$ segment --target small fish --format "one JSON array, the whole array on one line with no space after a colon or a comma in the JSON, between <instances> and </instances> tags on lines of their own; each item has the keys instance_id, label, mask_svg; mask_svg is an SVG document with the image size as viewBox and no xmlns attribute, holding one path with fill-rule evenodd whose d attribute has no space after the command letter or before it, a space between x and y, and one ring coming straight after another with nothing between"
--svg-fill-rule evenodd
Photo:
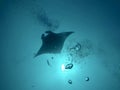
<instances>
[{"instance_id":1,"label":"small fish","mask_svg":"<svg viewBox=\"0 0 120 90\"><path fill-rule=\"evenodd\" d=\"M48 66L52 66L51 65L49 61L48 59L47 62Z\"/></svg>"}]
</instances>

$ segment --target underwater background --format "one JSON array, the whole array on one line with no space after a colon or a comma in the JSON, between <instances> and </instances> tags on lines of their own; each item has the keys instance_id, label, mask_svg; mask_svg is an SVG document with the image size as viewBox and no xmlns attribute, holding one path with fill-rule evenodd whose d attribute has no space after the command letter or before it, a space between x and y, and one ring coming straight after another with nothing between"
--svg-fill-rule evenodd
<instances>
[{"instance_id":1,"label":"underwater background","mask_svg":"<svg viewBox=\"0 0 120 90\"><path fill-rule=\"evenodd\" d=\"M0 0L0 90L120 90L120 0ZM40 55L34 59L34 56L41 46L42 44L41 35L48 30L57 33L73 31L74 33L69 36L65 41L61 53L57 54L51 54L49 53ZM66 70L64 69L64 65L71 63L73 63L73 68ZM80 51L78 47L76 48L78 42L81 46ZM70 48L75 48L71 52Z\"/></svg>"}]
</instances>

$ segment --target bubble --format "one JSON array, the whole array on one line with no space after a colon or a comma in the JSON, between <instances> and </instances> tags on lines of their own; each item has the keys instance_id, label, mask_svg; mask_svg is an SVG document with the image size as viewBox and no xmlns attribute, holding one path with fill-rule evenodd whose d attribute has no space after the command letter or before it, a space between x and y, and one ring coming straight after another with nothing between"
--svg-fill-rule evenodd
<instances>
[{"instance_id":1,"label":"bubble","mask_svg":"<svg viewBox=\"0 0 120 90\"><path fill-rule=\"evenodd\" d=\"M68 80L68 83L71 84L72 84L72 80Z\"/></svg>"},{"instance_id":2,"label":"bubble","mask_svg":"<svg viewBox=\"0 0 120 90\"><path fill-rule=\"evenodd\" d=\"M89 81L89 77L87 77L86 76L85 81Z\"/></svg>"},{"instance_id":3,"label":"bubble","mask_svg":"<svg viewBox=\"0 0 120 90\"><path fill-rule=\"evenodd\" d=\"M65 67L65 69L72 69L73 65L71 62L69 65L68 63Z\"/></svg>"},{"instance_id":4,"label":"bubble","mask_svg":"<svg viewBox=\"0 0 120 90\"><path fill-rule=\"evenodd\" d=\"M54 59L54 57L51 57L51 59Z\"/></svg>"}]
</instances>

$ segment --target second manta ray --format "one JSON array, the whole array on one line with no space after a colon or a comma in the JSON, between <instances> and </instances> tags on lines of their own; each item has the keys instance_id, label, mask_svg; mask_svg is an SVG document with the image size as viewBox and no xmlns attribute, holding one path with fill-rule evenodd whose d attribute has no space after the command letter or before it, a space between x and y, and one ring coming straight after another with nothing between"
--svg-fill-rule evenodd
<instances>
[{"instance_id":1,"label":"second manta ray","mask_svg":"<svg viewBox=\"0 0 120 90\"><path fill-rule=\"evenodd\" d=\"M59 53L60 53L63 47L65 41L68 36L74 32L69 32L55 33L51 31L46 31L45 33L48 35L42 34L41 37L42 41L42 45L38 51L35 55L34 57L36 57L42 54L49 53L54 53L52 54Z\"/></svg>"}]
</instances>

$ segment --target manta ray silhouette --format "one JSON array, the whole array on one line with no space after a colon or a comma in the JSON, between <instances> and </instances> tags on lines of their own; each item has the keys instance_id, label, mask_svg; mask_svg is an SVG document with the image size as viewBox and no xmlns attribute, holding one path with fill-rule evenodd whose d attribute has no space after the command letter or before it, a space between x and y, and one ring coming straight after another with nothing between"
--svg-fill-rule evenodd
<instances>
[{"instance_id":1,"label":"manta ray silhouette","mask_svg":"<svg viewBox=\"0 0 120 90\"><path fill-rule=\"evenodd\" d=\"M42 54L49 53L54 53L52 54L60 53L63 47L64 43L66 39L70 34L75 33L73 32L69 32L55 33L51 31L46 31L45 33L48 35L42 34L41 37L42 41L42 45L38 51L35 55L34 57L36 57Z\"/></svg>"}]
</instances>

